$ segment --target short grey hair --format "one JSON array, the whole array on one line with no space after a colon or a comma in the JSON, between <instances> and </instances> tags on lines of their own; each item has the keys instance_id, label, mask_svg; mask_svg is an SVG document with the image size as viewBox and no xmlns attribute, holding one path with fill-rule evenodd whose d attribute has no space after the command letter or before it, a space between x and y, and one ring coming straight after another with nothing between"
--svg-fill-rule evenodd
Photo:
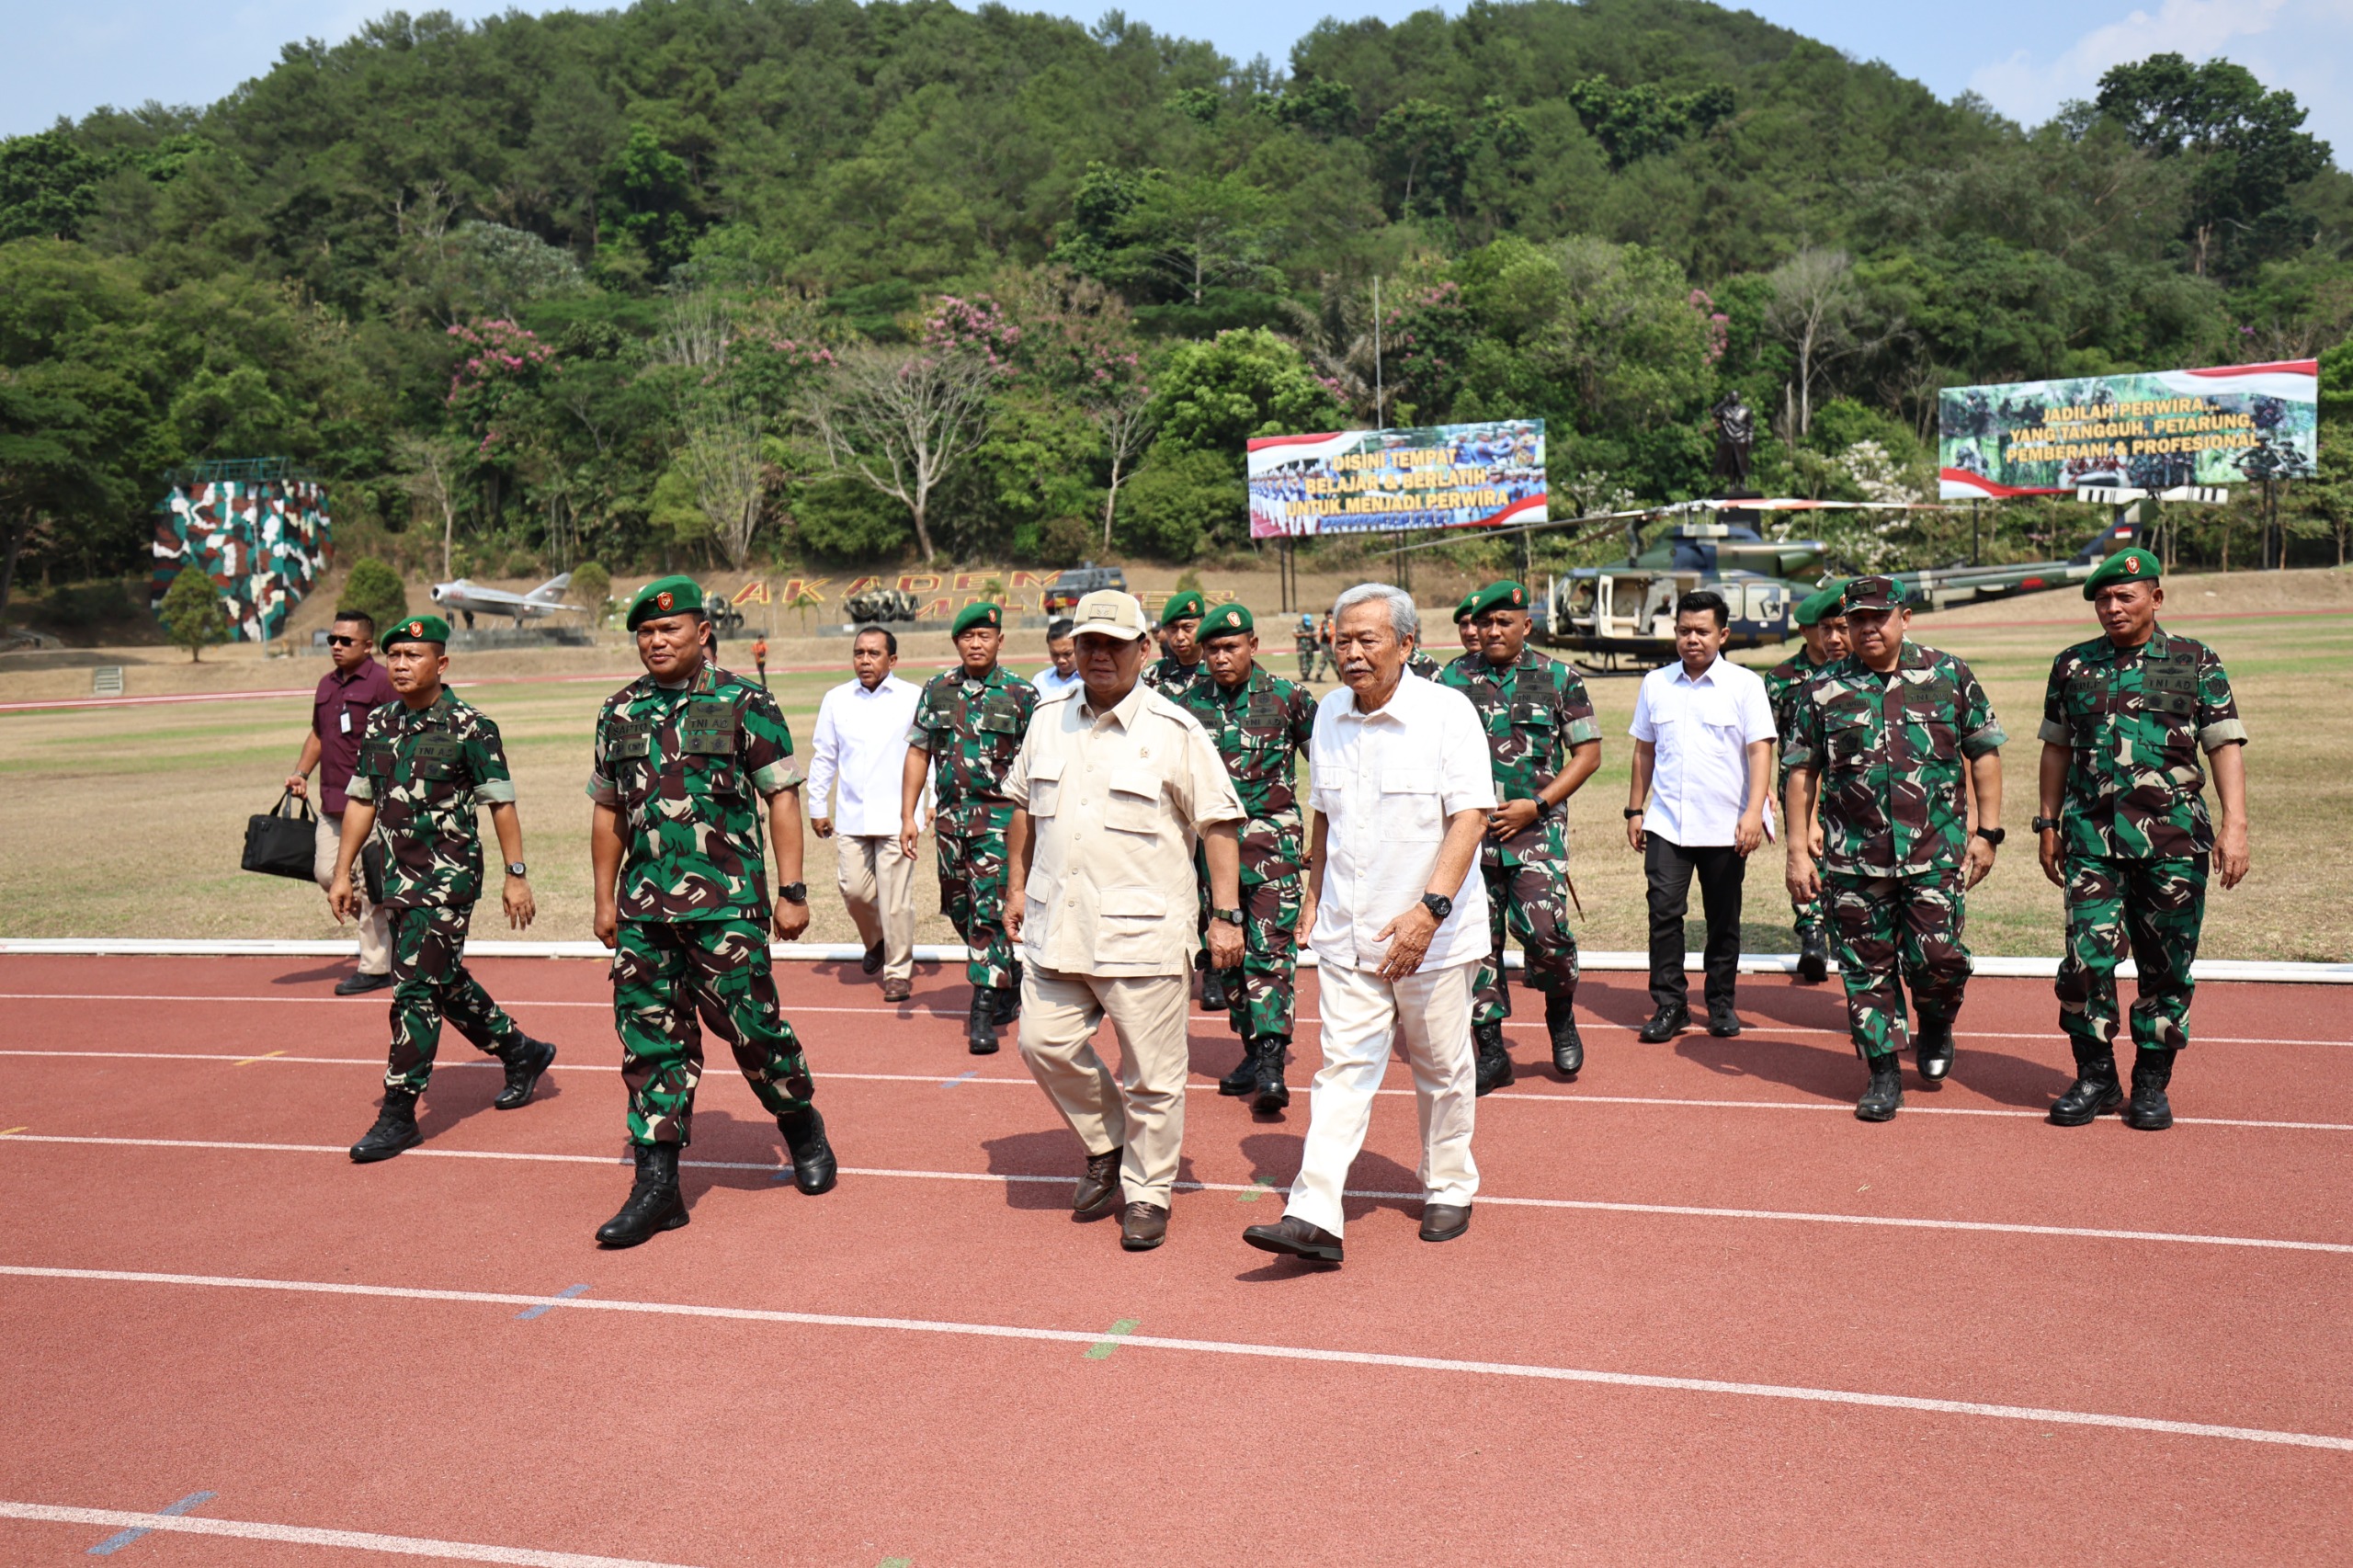
<instances>
[{"instance_id":1,"label":"short grey hair","mask_svg":"<svg viewBox=\"0 0 2353 1568\"><path fill-rule=\"evenodd\" d=\"M1347 610L1358 605L1379 600L1387 602L1392 631L1401 642L1407 638L1418 638L1418 613L1411 595L1397 586L1381 583L1364 583L1343 591L1335 601L1332 616L1336 624Z\"/></svg>"}]
</instances>

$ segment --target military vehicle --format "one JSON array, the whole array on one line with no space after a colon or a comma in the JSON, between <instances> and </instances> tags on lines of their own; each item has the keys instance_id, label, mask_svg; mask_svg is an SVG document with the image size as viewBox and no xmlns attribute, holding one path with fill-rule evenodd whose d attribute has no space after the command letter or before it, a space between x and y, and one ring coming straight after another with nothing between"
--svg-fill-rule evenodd
<instances>
[{"instance_id":1,"label":"military vehicle","mask_svg":"<svg viewBox=\"0 0 2353 1568\"><path fill-rule=\"evenodd\" d=\"M1117 567L1097 567L1090 561L1078 567L1062 571L1045 592L1042 602L1043 612L1051 617L1066 616L1085 594L1100 590L1128 591L1123 571Z\"/></svg>"},{"instance_id":2,"label":"military vehicle","mask_svg":"<svg viewBox=\"0 0 2353 1568\"><path fill-rule=\"evenodd\" d=\"M860 624L878 624L887 622L914 622L917 619L920 606L917 595L909 590L872 588L849 596L844 602L845 612L851 621Z\"/></svg>"}]
</instances>

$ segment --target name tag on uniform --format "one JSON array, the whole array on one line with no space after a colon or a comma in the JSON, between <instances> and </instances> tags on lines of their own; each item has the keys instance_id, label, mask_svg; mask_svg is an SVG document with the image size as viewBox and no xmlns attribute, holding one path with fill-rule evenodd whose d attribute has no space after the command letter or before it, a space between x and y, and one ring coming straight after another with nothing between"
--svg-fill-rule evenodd
<instances>
[{"instance_id":1,"label":"name tag on uniform","mask_svg":"<svg viewBox=\"0 0 2353 1568\"><path fill-rule=\"evenodd\" d=\"M733 706L724 699L703 699L691 700L680 726L681 744L684 754L698 756L732 756L735 750L736 720Z\"/></svg>"},{"instance_id":2,"label":"name tag on uniform","mask_svg":"<svg viewBox=\"0 0 2353 1568\"><path fill-rule=\"evenodd\" d=\"M607 726L608 758L611 760L642 759L650 756L650 725L641 722L615 720Z\"/></svg>"}]
</instances>

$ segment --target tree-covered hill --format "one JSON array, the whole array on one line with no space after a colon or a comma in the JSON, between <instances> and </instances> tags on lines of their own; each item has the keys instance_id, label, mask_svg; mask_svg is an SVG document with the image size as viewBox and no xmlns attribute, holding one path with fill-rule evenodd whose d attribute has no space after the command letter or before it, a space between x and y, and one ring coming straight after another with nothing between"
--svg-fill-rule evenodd
<instances>
[{"instance_id":1,"label":"tree-covered hill","mask_svg":"<svg viewBox=\"0 0 2353 1568\"><path fill-rule=\"evenodd\" d=\"M2234 66L2161 57L2111 73L2097 101L2027 130L1756 17L1688 0L1542 0L1318 27L1278 71L1109 17L1095 28L999 7L816 0L649 0L623 11L457 21L392 13L343 44L290 44L269 71L210 108L110 110L0 146L0 520L42 575L104 573L131 561L164 471L200 460L283 453L329 475L347 517L449 536L466 559L864 554L911 546L1052 558L1110 547L1177 557L1239 540L1238 442L1260 430L1529 413L1550 421L1555 491L1577 503L1703 489L1706 404L1731 385L1775 417L1759 456L1770 482L1847 494L1917 486L1938 387L1968 381L2314 353L2353 325L2353 187L2293 104Z\"/></svg>"}]
</instances>

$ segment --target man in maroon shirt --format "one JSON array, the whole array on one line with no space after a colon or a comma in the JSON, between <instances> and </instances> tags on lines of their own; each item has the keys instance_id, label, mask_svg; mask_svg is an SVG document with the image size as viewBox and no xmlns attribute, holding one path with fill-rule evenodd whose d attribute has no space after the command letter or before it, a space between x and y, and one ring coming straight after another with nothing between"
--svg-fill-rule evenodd
<instances>
[{"instance_id":1,"label":"man in maroon shirt","mask_svg":"<svg viewBox=\"0 0 2353 1568\"><path fill-rule=\"evenodd\" d=\"M287 778L287 786L299 799L308 796L308 777L314 767L321 770L318 818L313 873L324 890L332 882L347 801L346 790L355 770L359 741L368 715L374 708L398 699L386 671L374 658L375 624L365 612L341 608L329 631L328 643L333 667L317 687L311 730L303 744L296 771ZM388 926L385 912L368 903L363 891L358 921L359 960L357 972L335 987L337 995L358 994L391 985Z\"/></svg>"}]
</instances>

